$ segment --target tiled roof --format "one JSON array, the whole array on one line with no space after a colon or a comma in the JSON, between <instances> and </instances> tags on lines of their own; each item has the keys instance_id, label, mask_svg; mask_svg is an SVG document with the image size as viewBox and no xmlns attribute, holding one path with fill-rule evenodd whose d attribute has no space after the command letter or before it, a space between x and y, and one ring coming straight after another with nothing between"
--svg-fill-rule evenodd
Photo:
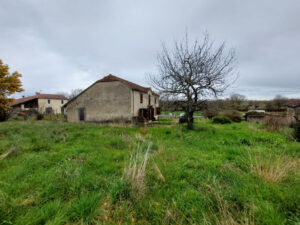
<instances>
[{"instance_id":1,"label":"tiled roof","mask_svg":"<svg viewBox=\"0 0 300 225\"><path fill-rule=\"evenodd\" d=\"M10 105L11 106L13 106L24 103L31 100L36 99L56 99L67 100L67 99L64 95L50 94L43 94L37 93L36 95L22 98L14 100Z\"/></svg>"},{"instance_id":2,"label":"tiled roof","mask_svg":"<svg viewBox=\"0 0 300 225\"><path fill-rule=\"evenodd\" d=\"M154 93L151 89L152 88L146 87L144 87L139 85L123 79L113 75L109 74L109 75L104 77L100 80L97 82L107 82L118 81L122 82L126 84L134 90L135 90L147 93L150 89L152 91L153 94L158 96L158 94Z\"/></svg>"},{"instance_id":3,"label":"tiled roof","mask_svg":"<svg viewBox=\"0 0 300 225\"><path fill-rule=\"evenodd\" d=\"M300 100L294 100L288 103L287 104L288 107L296 107L300 106Z\"/></svg>"},{"instance_id":4,"label":"tiled roof","mask_svg":"<svg viewBox=\"0 0 300 225\"><path fill-rule=\"evenodd\" d=\"M126 84L132 88L132 89L137 90L143 92L148 92L148 89L146 88L131 82L115 76L110 74L110 75L104 77L97 82L105 82L120 81Z\"/></svg>"}]
</instances>

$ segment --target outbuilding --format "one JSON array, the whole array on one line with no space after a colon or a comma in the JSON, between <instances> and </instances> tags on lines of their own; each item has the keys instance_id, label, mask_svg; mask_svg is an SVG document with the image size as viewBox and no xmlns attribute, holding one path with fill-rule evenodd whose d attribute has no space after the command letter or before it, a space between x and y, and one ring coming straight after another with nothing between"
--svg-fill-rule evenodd
<instances>
[{"instance_id":1,"label":"outbuilding","mask_svg":"<svg viewBox=\"0 0 300 225\"><path fill-rule=\"evenodd\" d=\"M66 102L67 104L67 99L64 95L54 94L42 94L38 92L36 92L36 94L32 96L24 97L15 100L10 104L11 110L11 114L18 113L18 112L35 111L41 113L54 114L58 114L63 113L62 107Z\"/></svg>"}]
</instances>

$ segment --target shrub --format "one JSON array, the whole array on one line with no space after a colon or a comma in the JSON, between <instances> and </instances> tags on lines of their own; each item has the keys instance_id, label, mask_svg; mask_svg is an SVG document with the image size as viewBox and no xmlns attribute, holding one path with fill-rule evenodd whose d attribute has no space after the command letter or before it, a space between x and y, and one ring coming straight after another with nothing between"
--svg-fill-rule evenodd
<instances>
[{"instance_id":1,"label":"shrub","mask_svg":"<svg viewBox=\"0 0 300 225\"><path fill-rule=\"evenodd\" d=\"M11 116L8 120L9 121L24 121L24 117L16 115Z\"/></svg>"},{"instance_id":2,"label":"shrub","mask_svg":"<svg viewBox=\"0 0 300 225\"><path fill-rule=\"evenodd\" d=\"M44 115L42 113L38 113L36 116L36 119L39 120L43 120L44 119Z\"/></svg>"},{"instance_id":3,"label":"shrub","mask_svg":"<svg viewBox=\"0 0 300 225\"><path fill-rule=\"evenodd\" d=\"M236 122L241 122L242 119L241 116L240 112L236 110L227 110L223 112L224 116L228 117L231 121Z\"/></svg>"},{"instance_id":4,"label":"shrub","mask_svg":"<svg viewBox=\"0 0 300 225\"><path fill-rule=\"evenodd\" d=\"M264 124L268 127L266 128L270 131L279 131L282 126L284 126L288 125L288 122L286 117L276 116L272 115L274 116L266 116L264 122Z\"/></svg>"},{"instance_id":5,"label":"shrub","mask_svg":"<svg viewBox=\"0 0 300 225\"><path fill-rule=\"evenodd\" d=\"M299 143L300 141L300 122L299 122L295 124L294 127L294 137Z\"/></svg>"},{"instance_id":6,"label":"shrub","mask_svg":"<svg viewBox=\"0 0 300 225\"><path fill-rule=\"evenodd\" d=\"M212 121L214 124L227 124L231 123L231 121L228 117L222 116L217 116L213 118Z\"/></svg>"},{"instance_id":7,"label":"shrub","mask_svg":"<svg viewBox=\"0 0 300 225\"><path fill-rule=\"evenodd\" d=\"M58 121L65 122L66 120L66 116L63 114L44 114L43 119L49 121Z\"/></svg>"},{"instance_id":8,"label":"shrub","mask_svg":"<svg viewBox=\"0 0 300 225\"><path fill-rule=\"evenodd\" d=\"M246 112L247 117L248 115L255 116L263 116L261 117L265 116L265 112L261 112L253 110L254 111L250 111Z\"/></svg>"},{"instance_id":9,"label":"shrub","mask_svg":"<svg viewBox=\"0 0 300 225\"><path fill-rule=\"evenodd\" d=\"M203 111L203 115L205 118L212 119L214 117L218 116L219 112L215 109L206 109Z\"/></svg>"},{"instance_id":10,"label":"shrub","mask_svg":"<svg viewBox=\"0 0 300 225\"><path fill-rule=\"evenodd\" d=\"M0 121L4 121L8 119L9 117L9 115L7 111L0 110Z\"/></svg>"},{"instance_id":11,"label":"shrub","mask_svg":"<svg viewBox=\"0 0 300 225\"><path fill-rule=\"evenodd\" d=\"M28 118L28 116L26 112L19 112L17 115L24 118L24 120L27 120Z\"/></svg>"}]
</instances>

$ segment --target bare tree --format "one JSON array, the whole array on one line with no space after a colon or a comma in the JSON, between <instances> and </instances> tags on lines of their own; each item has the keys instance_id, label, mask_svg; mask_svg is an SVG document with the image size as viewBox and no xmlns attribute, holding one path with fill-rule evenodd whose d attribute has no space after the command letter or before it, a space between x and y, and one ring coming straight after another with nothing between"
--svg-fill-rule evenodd
<instances>
[{"instance_id":1,"label":"bare tree","mask_svg":"<svg viewBox=\"0 0 300 225\"><path fill-rule=\"evenodd\" d=\"M187 34L183 42L175 42L174 49L170 50L163 44L162 47L162 51L158 56L158 74L149 75L149 82L164 96L169 96L173 99L179 99L186 102L185 112L188 124L188 129L193 129L193 115L197 108L210 96L218 97L223 94L228 87L237 77L234 70L235 66L235 51L232 49L226 51L224 42L217 47L215 47L208 34L205 34L203 39L200 43L197 39L190 45Z\"/></svg>"},{"instance_id":2,"label":"bare tree","mask_svg":"<svg viewBox=\"0 0 300 225\"><path fill-rule=\"evenodd\" d=\"M84 90L79 88L77 89L72 89L71 91L67 96L67 97L69 100L75 97L83 91Z\"/></svg>"}]
</instances>

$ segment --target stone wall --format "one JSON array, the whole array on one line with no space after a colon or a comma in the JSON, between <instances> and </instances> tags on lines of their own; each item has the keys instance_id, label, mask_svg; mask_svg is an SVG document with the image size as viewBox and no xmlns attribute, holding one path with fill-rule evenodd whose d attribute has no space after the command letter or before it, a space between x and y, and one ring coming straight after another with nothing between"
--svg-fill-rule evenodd
<instances>
[{"instance_id":1,"label":"stone wall","mask_svg":"<svg viewBox=\"0 0 300 225\"><path fill-rule=\"evenodd\" d=\"M291 125L292 121L291 120L288 116L278 115L266 114L263 116L259 115L248 115L247 117L247 121L250 122L261 124L268 124L269 122L273 122L283 126L287 126Z\"/></svg>"},{"instance_id":2,"label":"stone wall","mask_svg":"<svg viewBox=\"0 0 300 225\"><path fill-rule=\"evenodd\" d=\"M82 107L85 111L85 121L90 122L100 122L123 121L131 121L133 115L132 110L131 104L132 100L132 92L130 88L121 82L117 81L112 82L100 82L95 84L80 95L74 100L67 105L66 110L67 118L69 122L79 122L79 111Z\"/></svg>"},{"instance_id":3,"label":"stone wall","mask_svg":"<svg viewBox=\"0 0 300 225\"><path fill-rule=\"evenodd\" d=\"M263 124L265 117L265 116L248 115L246 120L249 122L257 123L259 124Z\"/></svg>"}]
</instances>

